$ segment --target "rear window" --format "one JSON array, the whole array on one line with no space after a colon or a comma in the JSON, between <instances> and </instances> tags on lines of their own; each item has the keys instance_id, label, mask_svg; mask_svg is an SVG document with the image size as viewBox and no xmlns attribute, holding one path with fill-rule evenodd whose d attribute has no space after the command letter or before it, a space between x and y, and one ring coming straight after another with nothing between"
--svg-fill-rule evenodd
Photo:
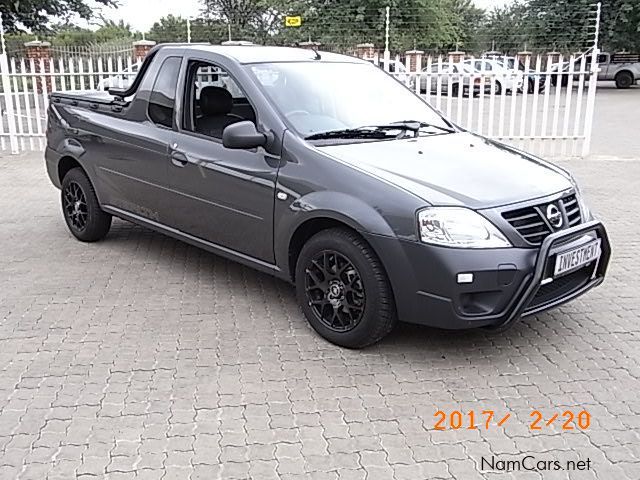
<instances>
[{"instance_id":1,"label":"rear window","mask_svg":"<svg viewBox=\"0 0 640 480\"><path fill-rule=\"evenodd\" d=\"M181 57L168 57L164 61L159 70L149 99L148 112L149 117L154 123L171 128L173 127L173 122L177 83L181 62Z\"/></svg>"}]
</instances>

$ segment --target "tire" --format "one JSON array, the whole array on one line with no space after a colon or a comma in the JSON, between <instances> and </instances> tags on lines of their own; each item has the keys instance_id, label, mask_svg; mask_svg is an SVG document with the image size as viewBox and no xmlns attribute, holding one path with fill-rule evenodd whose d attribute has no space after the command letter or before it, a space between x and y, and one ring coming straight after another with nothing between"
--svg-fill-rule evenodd
<instances>
[{"instance_id":1,"label":"tire","mask_svg":"<svg viewBox=\"0 0 640 480\"><path fill-rule=\"evenodd\" d=\"M615 77L615 84L618 89L625 89L630 88L633 83L633 78L630 72L623 71L618 73Z\"/></svg>"},{"instance_id":2,"label":"tire","mask_svg":"<svg viewBox=\"0 0 640 480\"><path fill-rule=\"evenodd\" d=\"M453 97L457 97L459 94L459 84L457 83L453 83L451 89L451 96Z\"/></svg>"},{"instance_id":3,"label":"tire","mask_svg":"<svg viewBox=\"0 0 640 480\"><path fill-rule=\"evenodd\" d=\"M345 229L336 228L318 232L303 246L296 264L296 289L298 301L307 319L316 332L333 344L348 348L362 348L377 342L387 335L393 328L396 322L396 311L392 291L382 264L370 246L359 235Z\"/></svg>"},{"instance_id":4,"label":"tire","mask_svg":"<svg viewBox=\"0 0 640 480\"><path fill-rule=\"evenodd\" d=\"M61 192L61 203L64 218L71 233L79 240L85 242L93 242L103 239L110 229L112 217L101 209L93 187L85 172L77 167L70 170L63 178Z\"/></svg>"},{"instance_id":5,"label":"tire","mask_svg":"<svg viewBox=\"0 0 640 480\"><path fill-rule=\"evenodd\" d=\"M527 82L527 93L529 94L533 94L535 90L535 80L530 78L529 78Z\"/></svg>"},{"instance_id":6,"label":"tire","mask_svg":"<svg viewBox=\"0 0 640 480\"><path fill-rule=\"evenodd\" d=\"M502 93L502 84L498 81L496 81L495 84L494 94L497 95L501 95Z\"/></svg>"}]
</instances>

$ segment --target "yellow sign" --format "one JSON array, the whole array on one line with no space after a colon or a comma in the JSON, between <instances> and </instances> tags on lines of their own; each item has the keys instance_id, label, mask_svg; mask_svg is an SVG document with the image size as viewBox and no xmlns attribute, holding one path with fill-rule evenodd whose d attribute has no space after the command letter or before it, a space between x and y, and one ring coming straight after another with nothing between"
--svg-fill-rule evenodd
<instances>
[{"instance_id":1,"label":"yellow sign","mask_svg":"<svg viewBox=\"0 0 640 480\"><path fill-rule=\"evenodd\" d=\"M285 26L288 27L300 27L302 23L302 17L300 16L286 16L285 19Z\"/></svg>"}]
</instances>

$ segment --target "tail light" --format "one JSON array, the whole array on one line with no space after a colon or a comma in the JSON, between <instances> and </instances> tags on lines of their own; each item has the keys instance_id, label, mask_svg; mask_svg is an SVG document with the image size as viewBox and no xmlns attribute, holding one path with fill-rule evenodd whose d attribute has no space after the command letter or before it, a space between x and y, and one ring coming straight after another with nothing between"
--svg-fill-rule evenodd
<instances>
[{"instance_id":1,"label":"tail light","mask_svg":"<svg viewBox=\"0 0 640 480\"><path fill-rule=\"evenodd\" d=\"M474 84L480 84L481 82L481 78L477 77L479 78L474 78Z\"/></svg>"}]
</instances>

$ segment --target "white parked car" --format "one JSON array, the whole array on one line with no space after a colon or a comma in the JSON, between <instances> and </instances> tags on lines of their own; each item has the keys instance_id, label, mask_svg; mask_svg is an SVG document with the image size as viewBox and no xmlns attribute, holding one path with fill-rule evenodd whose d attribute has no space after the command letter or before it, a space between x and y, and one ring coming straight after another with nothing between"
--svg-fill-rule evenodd
<instances>
[{"instance_id":1,"label":"white parked car","mask_svg":"<svg viewBox=\"0 0 640 480\"><path fill-rule=\"evenodd\" d=\"M388 65L388 72L394 77L398 80L406 85L411 88L415 88L415 77L410 74L407 70L405 65L401 62L398 62L394 60L389 60ZM385 69L384 59L380 58L377 64L380 68ZM365 59L370 62L375 64L374 59Z\"/></svg>"},{"instance_id":2,"label":"white parked car","mask_svg":"<svg viewBox=\"0 0 640 480\"><path fill-rule=\"evenodd\" d=\"M435 63L422 69L422 73L420 77L420 89L421 93L431 92L436 94L440 89L440 93L457 97L461 87L463 96L471 95L475 96L480 94L482 87L485 94L490 94L491 90L491 82L489 76L480 74L470 64L443 62L441 63Z\"/></svg>"},{"instance_id":3,"label":"white parked car","mask_svg":"<svg viewBox=\"0 0 640 480\"><path fill-rule=\"evenodd\" d=\"M98 82L97 89L100 90L107 90L110 88L128 88L133 82L142 64L140 61L122 70L120 73L104 78Z\"/></svg>"},{"instance_id":4,"label":"white parked car","mask_svg":"<svg viewBox=\"0 0 640 480\"><path fill-rule=\"evenodd\" d=\"M476 71L481 72L495 78L495 90L496 94L501 94L504 88L505 92L512 91L517 92L522 88L523 82L523 74L519 70L506 68L498 60L481 58L479 59L466 59L463 63L472 66Z\"/></svg>"},{"instance_id":5,"label":"white parked car","mask_svg":"<svg viewBox=\"0 0 640 480\"><path fill-rule=\"evenodd\" d=\"M535 65L530 64L527 73L526 78L523 79L523 88L526 87L528 93L534 93L536 80L538 83L538 91L543 93L546 82L546 76L541 72L535 72ZM501 56L495 58L501 65L510 70L519 70L524 75L525 69L525 64L515 57Z\"/></svg>"}]
</instances>

